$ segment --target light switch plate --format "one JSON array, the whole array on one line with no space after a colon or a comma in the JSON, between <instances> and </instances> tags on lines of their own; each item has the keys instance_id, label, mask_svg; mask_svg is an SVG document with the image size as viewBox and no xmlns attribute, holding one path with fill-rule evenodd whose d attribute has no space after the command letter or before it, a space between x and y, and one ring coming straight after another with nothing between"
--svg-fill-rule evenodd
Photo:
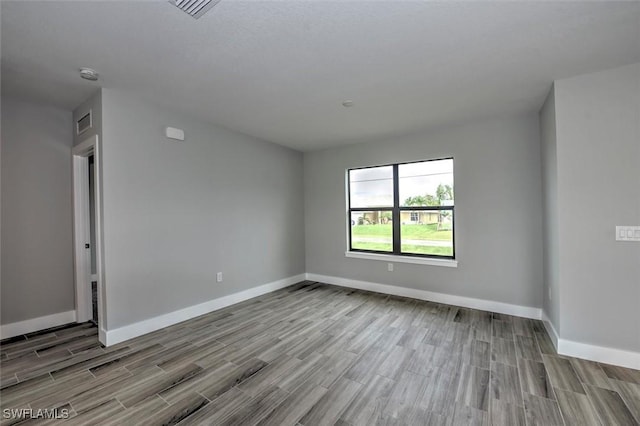
<instances>
[{"instance_id":1,"label":"light switch plate","mask_svg":"<svg viewBox=\"0 0 640 426\"><path fill-rule=\"evenodd\" d=\"M640 242L640 226L616 226L616 241Z\"/></svg>"},{"instance_id":2,"label":"light switch plate","mask_svg":"<svg viewBox=\"0 0 640 426\"><path fill-rule=\"evenodd\" d=\"M165 129L165 133L166 137L172 139L182 141L186 140L185 139L185 137L184 130L176 128L170 127L166 127Z\"/></svg>"}]
</instances>

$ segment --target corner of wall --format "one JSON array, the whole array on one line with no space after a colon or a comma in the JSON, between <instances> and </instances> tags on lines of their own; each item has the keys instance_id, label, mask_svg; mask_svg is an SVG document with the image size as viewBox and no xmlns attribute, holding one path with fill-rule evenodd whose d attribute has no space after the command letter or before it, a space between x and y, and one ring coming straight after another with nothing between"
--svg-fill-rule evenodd
<instances>
[{"instance_id":1,"label":"corner of wall","mask_svg":"<svg viewBox=\"0 0 640 426\"><path fill-rule=\"evenodd\" d=\"M541 319L549 337L550 337L555 348L558 352L558 346L560 338L555 326L549 316L545 309L543 307L542 312L542 317Z\"/></svg>"}]
</instances>

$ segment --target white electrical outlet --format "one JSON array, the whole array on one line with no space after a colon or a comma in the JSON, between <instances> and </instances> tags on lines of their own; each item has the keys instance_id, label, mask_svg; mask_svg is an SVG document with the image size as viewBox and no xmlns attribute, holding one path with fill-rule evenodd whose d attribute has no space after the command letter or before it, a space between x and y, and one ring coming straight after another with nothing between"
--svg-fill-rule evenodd
<instances>
[{"instance_id":1,"label":"white electrical outlet","mask_svg":"<svg viewBox=\"0 0 640 426\"><path fill-rule=\"evenodd\" d=\"M388 271L391 272L394 270L394 264L392 263L388 263Z\"/></svg>"},{"instance_id":2,"label":"white electrical outlet","mask_svg":"<svg viewBox=\"0 0 640 426\"><path fill-rule=\"evenodd\" d=\"M627 241L631 242L632 241L640 242L640 226L616 226L616 241Z\"/></svg>"},{"instance_id":3,"label":"white electrical outlet","mask_svg":"<svg viewBox=\"0 0 640 426\"><path fill-rule=\"evenodd\" d=\"M217 272L216 277L217 282L222 282L223 280L223 276L222 272Z\"/></svg>"}]
</instances>

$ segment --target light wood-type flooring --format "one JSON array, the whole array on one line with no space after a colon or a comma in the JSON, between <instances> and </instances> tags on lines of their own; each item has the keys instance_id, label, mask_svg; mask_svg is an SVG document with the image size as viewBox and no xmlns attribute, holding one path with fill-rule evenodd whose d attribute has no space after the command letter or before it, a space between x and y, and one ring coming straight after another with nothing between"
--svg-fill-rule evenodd
<instances>
[{"instance_id":1,"label":"light wood-type flooring","mask_svg":"<svg viewBox=\"0 0 640 426\"><path fill-rule=\"evenodd\" d=\"M640 420L640 371L557 355L540 321L310 282L304 282L105 349L97 341L96 328L89 324L76 324L6 340L0 345L1 385L1 408L69 410L68 424L292 425L469 425L473 424L526 425L637 425ZM3 425L17 421L2 418ZM63 422L51 419L39 424Z\"/></svg>"}]
</instances>

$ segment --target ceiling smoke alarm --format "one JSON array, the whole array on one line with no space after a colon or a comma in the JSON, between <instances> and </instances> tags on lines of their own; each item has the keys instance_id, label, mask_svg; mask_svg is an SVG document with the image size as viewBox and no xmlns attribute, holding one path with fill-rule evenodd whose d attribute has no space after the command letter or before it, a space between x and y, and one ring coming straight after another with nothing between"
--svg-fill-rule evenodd
<instances>
[{"instance_id":1,"label":"ceiling smoke alarm","mask_svg":"<svg viewBox=\"0 0 640 426\"><path fill-rule=\"evenodd\" d=\"M89 68L83 68L85 67L81 68L80 69L80 76L84 79L92 81L97 81L99 76L98 72L93 69Z\"/></svg>"},{"instance_id":2,"label":"ceiling smoke alarm","mask_svg":"<svg viewBox=\"0 0 640 426\"><path fill-rule=\"evenodd\" d=\"M196 19L200 18L203 15L214 6L222 0L169 0L169 2L177 7L184 12Z\"/></svg>"}]
</instances>

